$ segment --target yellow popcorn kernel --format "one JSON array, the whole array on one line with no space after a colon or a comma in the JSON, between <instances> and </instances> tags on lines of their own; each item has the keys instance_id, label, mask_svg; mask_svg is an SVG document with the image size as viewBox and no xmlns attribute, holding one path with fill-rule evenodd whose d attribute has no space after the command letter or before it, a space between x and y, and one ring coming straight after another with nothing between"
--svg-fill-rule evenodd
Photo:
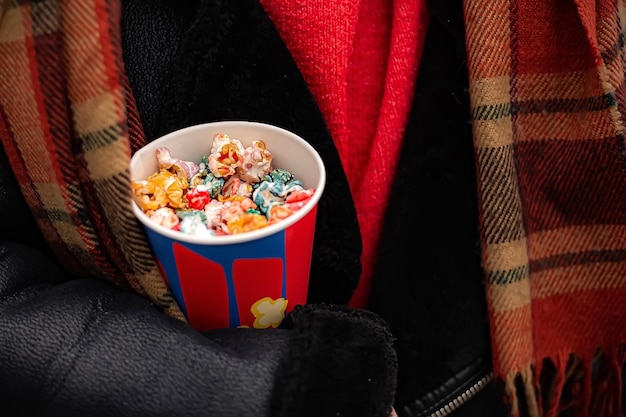
<instances>
[{"instance_id":1,"label":"yellow popcorn kernel","mask_svg":"<svg viewBox=\"0 0 626 417\"><path fill-rule=\"evenodd\" d=\"M265 216L263 215L251 213L245 213L241 215L227 220L227 227L231 234L241 233L259 229L267 226L268 222Z\"/></svg>"}]
</instances>

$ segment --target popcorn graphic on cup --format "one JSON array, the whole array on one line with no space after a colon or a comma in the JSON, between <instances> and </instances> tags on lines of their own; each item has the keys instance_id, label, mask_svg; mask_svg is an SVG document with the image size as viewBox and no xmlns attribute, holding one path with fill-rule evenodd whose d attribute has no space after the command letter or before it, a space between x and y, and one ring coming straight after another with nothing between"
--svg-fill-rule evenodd
<instances>
[{"instance_id":1,"label":"popcorn graphic on cup","mask_svg":"<svg viewBox=\"0 0 626 417\"><path fill-rule=\"evenodd\" d=\"M254 325L253 323L254 328L261 328L263 329L271 327L276 328L280 326L284 318L287 305L287 300L281 298L274 300L269 297L264 297L253 304L251 310L255 318Z\"/></svg>"}]
</instances>

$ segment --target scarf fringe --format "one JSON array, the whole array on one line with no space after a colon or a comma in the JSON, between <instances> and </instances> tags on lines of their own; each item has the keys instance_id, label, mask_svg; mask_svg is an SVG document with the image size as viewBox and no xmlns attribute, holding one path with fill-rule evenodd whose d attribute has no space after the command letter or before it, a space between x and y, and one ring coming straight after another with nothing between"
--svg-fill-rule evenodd
<instances>
[{"instance_id":1,"label":"scarf fringe","mask_svg":"<svg viewBox=\"0 0 626 417\"><path fill-rule=\"evenodd\" d=\"M508 404L509 412L510 417L540 417L539 413L538 398L533 381L534 372L531 366L522 370L518 373L514 373L507 375L504 379L504 397L505 404Z\"/></svg>"},{"instance_id":2,"label":"scarf fringe","mask_svg":"<svg viewBox=\"0 0 626 417\"><path fill-rule=\"evenodd\" d=\"M623 377L626 372L626 344L617 349L602 349L582 355L562 353L552 358L547 358L538 364L509 375L503 378L505 402L508 406L510 417L622 417L625 406L623 394Z\"/></svg>"}]
</instances>

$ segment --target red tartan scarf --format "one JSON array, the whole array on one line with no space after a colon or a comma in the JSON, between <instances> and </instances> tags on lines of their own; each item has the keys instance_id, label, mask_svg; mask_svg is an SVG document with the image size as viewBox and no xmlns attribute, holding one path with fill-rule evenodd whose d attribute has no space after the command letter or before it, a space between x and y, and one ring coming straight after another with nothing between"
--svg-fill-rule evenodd
<instances>
[{"instance_id":1,"label":"red tartan scarf","mask_svg":"<svg viewBox=\"0 0 626 417\"><path fill-rule=\"evenodd\" d=\"M31 208L44 235L60 260L74 276L88 274L111 280L122 288L130 288L147 297L172 316L183 319L183 315L168 290L146 243L143 231L129 209L131 201L129 167L131 153L145 143L122 67L119 24L120 6L118 1L94 0L51 0L32 2L3 2L0 13L0 138L27 202Z\"/></svg>"},{"instance_id":2,"label":"red tartan scarf","mask_svg":"<svg viewBox=\"0 0 626 417\"><path fill-rule=\"evenodd\" d=\"M481 218L482 246L492 336L495 374L504 384L513 415L555 416L568 411L570 416L623 416L621 369L625 361L626 325L626 268L625 99L624 3L606 0L464 0L468 60Z\"/></svg>"}]
</instances>

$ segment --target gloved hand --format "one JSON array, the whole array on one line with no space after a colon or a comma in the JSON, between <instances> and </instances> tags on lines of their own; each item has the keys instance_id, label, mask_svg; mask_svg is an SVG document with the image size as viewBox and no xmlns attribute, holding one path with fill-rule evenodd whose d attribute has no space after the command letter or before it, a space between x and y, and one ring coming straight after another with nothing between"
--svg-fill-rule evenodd
<instances>
[{"instance_id":1,"label":"gloved hand","mask_svg":"<svg viewBox=\"0 0 626 417\"><path fill-rule=\"evenodd\" d=\"M393 400L396 365L390 336L383 322L371 313L332 305L313 305L296 308L290 316L291 329L230 329L199 333L184 323L160 312L146 299L95 279L65 280L62 271L42 254L21 244L0 241L0 398L4 407L27 416L264 416L386 416Z\"/></svg>"}]
</instances>

